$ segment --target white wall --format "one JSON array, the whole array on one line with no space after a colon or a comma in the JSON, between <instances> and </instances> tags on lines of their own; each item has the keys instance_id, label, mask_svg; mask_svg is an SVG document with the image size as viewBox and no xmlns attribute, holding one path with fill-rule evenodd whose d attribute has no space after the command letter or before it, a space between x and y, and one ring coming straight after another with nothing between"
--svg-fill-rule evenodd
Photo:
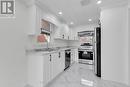
<instances>
[{"instance_id":1,"label":"white wall","mask_svg":"<svg viewBox=\"0 0 130 87\"><path fill-rule=\"evenodd\" d=\"M129 17L128 20L128 24L129 36L129 52L128 50L129 54L129 68L128 66L129 70L128 68L129 72L129 86L130 84L130 9L129 7L128 14L129 14L128 17Z\"/></svg>"},{"instance_id":2,"label":"white wall","mask_svg":"<svg viewBox=\"0 0 130 87\"><path fill-rule=\"evenodd\" d=\"M24 45L25 47L26 37L25 32L27 24L26 22L27 16L26 18L27 12L25 6L20 3L20 2L16 0L16 18L12 19L13 18L7 19L9 18L0 18L0 87L24 87L24 86L26 83L26 61L25 52Z\"/></svg>"},{"instance_id":3,"label":"white wall","mask_svg":"<svg viewBox=\"0 0 130 87\"><path fill-rule=\"evenodd\" d=\"M130 0L128 2L128 6L130 9Z\"/></svg>"},{"instance_id":4,"label":"white wall","mask_svg":"<svg viewBox=\"0 0 130 87\"><path fill-rule=\"evenodd\" d=\"M103 9L101 12L101 16L102 32L102 45L101 58L102 56L101 67L102 68L101 71L102 77L103 79L115 81L123 83L128 84L128 36L127 17L127 6L121 6L119 7L111 8L107 9Z\"/></svg>"}]
</instances>

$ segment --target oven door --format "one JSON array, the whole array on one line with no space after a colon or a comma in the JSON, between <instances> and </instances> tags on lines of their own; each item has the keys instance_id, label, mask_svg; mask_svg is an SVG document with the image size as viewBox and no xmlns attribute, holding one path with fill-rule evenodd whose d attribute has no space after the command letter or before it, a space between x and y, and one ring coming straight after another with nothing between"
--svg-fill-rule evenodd
<instances>
[{"instance_id":1,"label":"oven door","mask_svg":"<svg viewBox=\"0 0 130 87\"><path fill-rule=\"evenodd\" d=\"M93 60L93 52L87 51L79 51L79 59L89 60Z\"/></svg>"}]
</instances>

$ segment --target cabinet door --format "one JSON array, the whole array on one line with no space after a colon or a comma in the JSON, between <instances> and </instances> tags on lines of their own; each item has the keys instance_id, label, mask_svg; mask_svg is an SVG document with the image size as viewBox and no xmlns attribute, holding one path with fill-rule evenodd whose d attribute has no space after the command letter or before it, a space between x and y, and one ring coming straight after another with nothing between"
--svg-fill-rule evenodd
<instances>
[{"instance_id":1,"label":"cabinet door","mask_svg":"<svg viewBox=\"0 0 130 87\"><path fill-rule=\"evenodd\" d=\"M68 40L69 34L69 27L67 25L63 24L59 25L55 30L54 33L54 37L60 39L64 39Z\"/></svg>"},{"instance_id":2,"label":"cabinet door","mask_svg":"<svg viewBox=\"0 0 130 87\"><path fill-rule=\"evenodd\" d=\"M79 40L78 34L79 33L75 32L74 40Z\"/></svg>"},{"instance_id":3,"label":"cabinet door","mask_svg":"<svg viewBox=\"0 0 130 87\"><path fill-rule=\"evenodd\" d=\"M69 40L74 40L74 32L71 28L70 30L69 35Z\"/></svg>"},{"instance_id":4,"label":"cabinet door","mask_svg":"<svg viewBox=\"0 0 130 87\"><path fill-rule=\"evenodd\" d=\"M70 29L70 35L69 33L70 40L78 40L78 34L74 29Z\"/></svg>"},{"instance_id":5,"label":"cabinet door","mask_svg":"<svg viewBox=\"0 0 130 87\"><path fill-rule=\"evenodd\" d=\"M75 59L74 60L75 56L75 52L74 49L71 49L71 65L73 63Z\"/></svg>"},{"instance_id":6,"label":"cabinet door","mask_svg":"<svg viewBox=\"0 0 130 87\"><path fill-rule=\"evenodd\" d=\"M28 13L29 17L28 21L29 19L28 30L29 28L28 33L29 35L33 35L41 33L41 19L43 18L42 15L43 17L43 12L41 8L37 5L33 5L29 7L28 8Z\"/></svg>"},{"instance_id":7,"label":"cabinet door","mask_svg":"<svg viewBox=\"0 0 130 87\"><path fill-rule=\"evenodd\" d=\"M37 87L43 87L43 56L40 54L30 54L26 57L28 57L28 64L27 62L28 66L28 83L30 86Z\"/></svg>"},{"instance_id":8,"label":"cabinet door","mask_svg":"<svg viewBox=\"0 0 130 87\"><path fill-rule=\"evenodd\" d=\"M36 6L36 34L40 34L41 32L41 26L42 28L41 23L42 17L43 13L42 15L42 9L38 6Z\"/></svg>"},{"instance_id":9,"label":"cabinet door","mask_svg":"<svg viewBox=\"0 0 130 87\"><path fill-rule=\"evenodd\" d=\"M54 34L54 38L57 39L63 39L63 33L61 33L61 31L62 27L60 26L57 27L53 30Z\"/></svg>"},{"instance_id":10,"label":"cabinet door","mask_svg":"<svg viewBox=\"0 0 130 87\"><path fill-rule=\"evenodd\" d=\"M76 48L72 49L71 50L71 64L74 62L78 62L78 49Z\"/></svg>"},{"instance_id":11,"label":"cabinet door","mask_svg":"<svg viewBox=\"0 0 130 87\"><path fill-rule=\"evenodd\" d=\"M69 29L68 25L64 25L64 31L65 39L68 40L69 40Z\"/></svg>"},{"instance_id":12,"label":"cabinet door","mask_svg":"<svg viewBox=\"0 0 130 87\"><path fill-rule=\"evenodd\" d=\"M44 61L44 69L43 74L44 76L43 75L44 81L44 83L47 84L51 79L51 55L49 54L45 55L43 55Z\"/></svg>"},{"instance_id":13,"label":"cabinet door","mask_svg":"<svg viewBox=\"0 0 130 87\"><path fill-rule=\"evenodd\" d=\"M61 51L61 59L60 57L61 67L60 65L61 69L61 73L65 68L65 51Z\"/></svg>"},{"instance_id":14,"label":"cabinet door","mask_svg":"<svg viewBox=\"0 0 130 87\"><path fill-rule=\"evenodd\" d=\"M52 67L51 71L52 69L51 75L53 80L58 74L58 67L59 65L58 58L59 60L58 56L58 52L50 54L52 55L51 66L52 66L51 69Z\"/></svg>"},{"instance_id":15,"label":"cabinet door","mask_svg":"<svg viewBox=\"0 0 130 87\"><path fill-rule=\"evenodd\" d=\"M36 33L36 5L31 5L33 6L28 7L28 16L29 14L28 20L29 24L28 25L28 34L31 35L35 35Z\"/></svg>"},{"instance_id":16,"label":"cabinet door","mask_svg":"<svg viewBox=\"0 0 130 87\"><path fill-rule=\"evenodd\" d=\"M60 51L59 54L59 58L58 62L59 60L58 65L59 63L58 68L58 73L61 73L65 68L65 51Z\"/></svg>"},{"instance_id":17,"label":"cabinet door","mask_svg":"<svg viewBox=\"0 0 130 87\"><path fill-rule=\"evenodd\" d=\"M60 34L61 35L59 35L61 39L68 39L67 31L68 31L65 25L63 24L61 24L59 28L60 30L59 29Z\"/></svg>"},{"instance_id":18,"label":"cabinet door","mask_svg":"<svg viewBox=\"0 0 130 87\"><path fill-rule=\"evenodd\" d=\"M77 62L78 62L78 48L75 48L74 51L74 61Z\"/></svg>"}]
</instances>

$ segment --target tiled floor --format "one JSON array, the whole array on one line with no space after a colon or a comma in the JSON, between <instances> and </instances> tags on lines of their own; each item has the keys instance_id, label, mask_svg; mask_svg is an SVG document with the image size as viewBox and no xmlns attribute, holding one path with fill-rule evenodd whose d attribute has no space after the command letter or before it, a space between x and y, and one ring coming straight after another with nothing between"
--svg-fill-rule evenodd
<instances>
[{"instance_id":1,"label":"tiled floor","mask_svg":"<svg viewBox=\"0 0 130 87\"><path fill-rule=\"evenodd\" d=\"M89 65L90 66L83 64L73 64L69 69L60 75L60 76L47 86L48 87L128 87L130 86L126 86L122 84L112 82L103 80L95 76L95 74L94 74L91 66Z\"/></svg>"}]
</instances>

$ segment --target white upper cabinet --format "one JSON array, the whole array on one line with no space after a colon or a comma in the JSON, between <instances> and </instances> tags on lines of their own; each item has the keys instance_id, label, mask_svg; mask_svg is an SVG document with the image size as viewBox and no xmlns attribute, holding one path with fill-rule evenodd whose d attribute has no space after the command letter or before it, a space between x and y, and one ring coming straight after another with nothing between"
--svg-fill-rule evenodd
<instances>
[{"instance_id":1,"label":"white upper cabinet","mask_svg":"<svg viewBox=\"0 0 130 87\"><path fill-rule=\"evenodd\" d=\"M54 31L53 34L54 32L54 37L55 39L68 40L78 40L78 36L77 32L74 31L74 29L69 28L68 25L64 24L60 24Z\"/></svg>"},{"instance_id":2,"label":"white upper cabinet","mask_svg":"<svg viewBox=\"0 0 130 87\"><path fill-rule=\"evenodd\" d=\"M72 40L74 40L74 32L71 28L69 34L69 39Z\"/></svg>"},{"instance_id":3,"label":"white upper cabinet","mask_svg":"<svg viewBox=\"0 0 130 87\"><path fill-rule=\"evenodd\" d=\"M37 4L31 4L33 5L29 5L28 8L28 17L29 17L28 21L29 19L28 24L28 35L36 35L41 33L41 27L42 29L41 23L42 19L46 20L46 21L50 22L56 26L56 27L53 31L52 33L54 33L54 39L69 40L75 40L79 39L76 37L78 37L74 30L69 28L70 27L66 24L63 24L59 22L57 18L52 14L45 12L41 6Z\"/></svg>"},{"instance_id":4,"label":"white upper cabinet","mask_svg":"<svg viewBox=\"0 0 130 87\"><path fill-rule=\"evenodd\" d=\"M29 19L28 32L29 35L34 35L38 33L40 33L41 29L41 20L43 16L43 14L42 9L38 6L34 4L35 5L28 6L28 13L29 11L28 15Z\"/></svg>"},{"instance_id":5,"label":"white upper cabinet","mask_svg":"<svg viewBox=\"0 0 130 87\"><path fill-rule=\"evenodd\" d=\"M55 29L54 33L55 39L58 39L69 40L69 27L65 24L61 24Z\"/></svg>"},{"instance_id":6,"label":"white upper cabinet","mask_svg":"<svg viewBox=\"0 0 130 87\"><path fill-rule=\"evenodd\" d=\"M43 17L43 12L41 8L37 6L36 7L36 30L35 30L37 35L38 32L38 34L41 33L42 23L41 24Z\"/></svg>"},{"instance_id":7,"label":"white upper cabinet","mask_svg":"<svg viewBox=\"0 0 130 87\"><path fill-rule=\"evenodd\" d=\"M63 39L64 38L63 35L62 26L57 26L53 32L54 34L54 38L57 39Z\"/></svg>"},{"instance_id":8,"label":"white upper cabinet","mask_svg":"<svg viewBox=\"0 0 130 87\"><path fill-rule=\"evenodd\" d=\"M77 32L73 29L69 29L69 40L78 40L78 36Z\"/></svg>"},{"instance_id":9,"label":"white upper cabinet","mask_svg":"<svg viewBox=\"0 0 130 87\"><path fill-rule=\"evenodd\" d=\"M69 40L69 33L70 31L68 25L64 25L63 28L64 26L64 31L65 39L68 40Z\"/></svg>"},{"instance_id":10,"label":"white upper cabinet","mask_svg":"<svg viewBox=\"0 0 130 87\"><path fill-rule=\"evenodd\" d=\"M52 14L48 12L46 12L44 6L43 8L44 5L39 4L41 3L36 2L35 3L30 5L27 7L28 11L28 19L29 17L28 21L29 19L28 24L28 35L35 35L40 33L41 31L42 25L41 21L42 23L42 19L47 21L51 23L56 25L57 26L61 25L60 24L56 17Z\"/></svg>"},{"instance_id":11,"label":"white upper cabinet","mask_svg":"<svg viewBox=\"0 0 130 87\"><path fill-rule=\"evenodd\" d=\"M29 35L34 35L36 32L36 23L37 25L36 21L37 17L36 19L37 12L36 14L37 10L36 12L36 5L32 5L28 7L28 13L29 11L28 15L29 19L28 32Z\"/></svg>"}]
</instances>

